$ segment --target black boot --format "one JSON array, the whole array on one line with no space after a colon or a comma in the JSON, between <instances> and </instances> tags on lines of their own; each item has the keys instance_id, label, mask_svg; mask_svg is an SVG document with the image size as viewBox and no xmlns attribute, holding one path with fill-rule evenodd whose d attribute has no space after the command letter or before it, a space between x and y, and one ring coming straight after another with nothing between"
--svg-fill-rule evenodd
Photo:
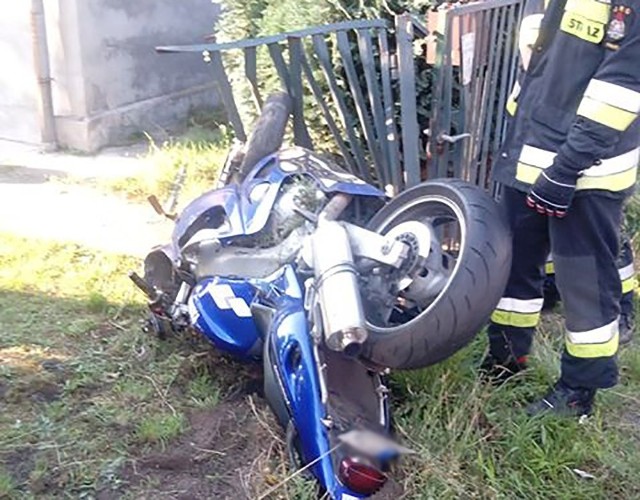
<instances>
[{"instance_id":1,"label":"black boot","mask_svg":"<svg viewBox=\"0 0 640 500\"><path fill-rule=\"evenodd\" d=\"M527 414L532 417L547 413L554 414L560 416L576 416L591 415L596 389L580 388L573 388L568 386L560 379L549 392L540 400L529 405L526 410Z\"/></svg>"},{"instance_id":2,"label":"black boot","mask_svg":"<svg viewBox=\"0 0 640 500\"><path fill-rule=\"evenodd\" d=\"M553 311L556 306L561 300L560 295L556 286L555 281L555 277L553 274L547 276L544 281L543 286L543 296L544 300L542 308L542 311L547 312Z\"/></svg>"},{"instance_id":3,"label":"black boot","mask_svg":"<svg viewBox=\"0 0 640 500\"><path fill-rule=\"evenodd\" d=\"M501 385L518 373L527 368L527 363L526 356L519 357L517 360L510 356L505 360L500 360L490 353L488 353L480 365L479 372L481 379L497 386Z\"/></svg>"}]
</instances>

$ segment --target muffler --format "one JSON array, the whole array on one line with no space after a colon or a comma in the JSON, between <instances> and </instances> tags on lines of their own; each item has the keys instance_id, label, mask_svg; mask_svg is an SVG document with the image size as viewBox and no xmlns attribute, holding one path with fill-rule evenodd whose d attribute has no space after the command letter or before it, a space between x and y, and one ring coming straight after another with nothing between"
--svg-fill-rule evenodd
<instances>
[{"instance_id":1,"label":"muffler","mask_svg":"<svg viewBox=\"0 0 640 500\"><path fill-rule=\"evenodd\" d=\"M363 311L355 267L347 230L338 222L320 217L317 228L312 238L313 264L315 276L316 295L320 308L325 342L330 349L354 356L358 355L367 337L366 323Z\"/></svg>"}]
</instances>

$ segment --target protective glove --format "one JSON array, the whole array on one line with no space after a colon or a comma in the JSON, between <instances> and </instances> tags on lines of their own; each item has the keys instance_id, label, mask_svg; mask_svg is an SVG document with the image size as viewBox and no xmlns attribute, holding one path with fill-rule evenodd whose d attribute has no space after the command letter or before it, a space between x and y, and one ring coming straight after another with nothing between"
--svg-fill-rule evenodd
<instances>
[{"instance_id":1,"label":"protective glove","mask_svg":"<svg viewBox=\"0 0 640 500\"><path fill-rule=\"evenodd\" d=\"M553 217L561 218L565 216L573 200L579 173L568 168L564 168L558 164L553 164L542 172L532 186L526 199L527 205L541 214Z\"/></svg>"}]
</instances>

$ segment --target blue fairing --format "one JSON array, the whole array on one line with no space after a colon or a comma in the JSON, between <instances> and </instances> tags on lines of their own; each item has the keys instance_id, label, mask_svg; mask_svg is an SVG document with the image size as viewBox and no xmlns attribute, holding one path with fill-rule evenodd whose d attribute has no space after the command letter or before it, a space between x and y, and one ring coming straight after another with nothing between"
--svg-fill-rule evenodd
<instances>
[{"instance_id":1,"label":"blue fairing","mask_svg":"<svg viewBox=\"0 0 640 500\"><path fill-rule=\"evenodd\" d=\"M262 341L250 311L250 305L253 301L256 294L255 288L245 280L233 280L219 277L204 279L194 287L188 303L189 312L193 326L224 352L243 358L255 357L260 356Z\"/></svg>"},{"instance_id":2,"label":"blue fairing","mask_svg":"<svg viewBox=\"0 0 640 500\"><path fill-rule=\"evenodd\" d=\"M321 421L327 416L321 398L319 376L317 372L311 336L308 327L306 312L303 307L302 290L298 288L297 293L283 295L276 300L276 312L268 338L272 359L277 367L278 377L284 389L288 406L302 445L303 458L306 464L318 460L310 469L325 489L331 494L331 498L341 499L345 493L353 498L365 498L347 489L337 480L329 450L329 441L325 426ZM295 273L291 267L287 265L281 278L290 284L289 291L294 292Z\"/></svg>"},{"instance_id":3,"label":"blue fairing","mask_svg":"<svg viewBox=\"0 0 640 500\"><path fill-rule=\"evenodd\" d=\"M277 367L277 376L284 391L290 418L294 421L302 446L303 459L307 464L323 456L311 467L311 471L325 489L332 494L331 498L340 499L345 493L356 499L362 497L346 489L337 481L329 450L329 439L322 421L326 416L321 397L319 376L317 372L311 336L308 330L307 314L303 305L304 296L303 289L292 266L285 266L275 274L263 280L234 280L217 277L203 280L195 286L188 304L194 326L220 349L239 358L248 359L259 356L263 340L252 318L247 316L250 305L255 300L266 299L276 311L267 336L272 359Z\"/></svg>"},{"instance_id":4,"label":"blue fairing","mask_svg":"<svg viewBox=\"0 0 640 500\"><path fill-rule=\"evenodd\" d=\"M224 242L235 236L255 234L264 228L277 198L282 183L291 176L304 174L311 177L316 181L318 188L327 193L342 193L380 198L384 198L384 193L353 175L325 161L311 152L300 148L291 148L267 157L257 164L240 186L233 184L220 189L207 192L194 200L183 210L176 222L172 239L176 256L192 234L196 226L215 230L217 238ZM258 190L262 191L259 198L249 196ZM255 189L261 185L265 187Z\"/></svg>"}]
</instances>

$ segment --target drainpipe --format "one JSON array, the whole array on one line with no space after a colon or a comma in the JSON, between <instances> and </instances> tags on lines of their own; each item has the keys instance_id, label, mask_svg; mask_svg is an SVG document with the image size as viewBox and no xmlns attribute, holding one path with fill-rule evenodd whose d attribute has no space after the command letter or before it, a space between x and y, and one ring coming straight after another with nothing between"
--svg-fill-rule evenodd
<instances>
[{"instance_id":1,"label":"drainpipe","mask_svg":"<svg viewBox=\"0 0 640 500\"><path fill-rule=\"evenodd\" d=\"M34 63L34 68L38 84L39 117L41 136L45 149L51 150L57 148L57 135L54 115L49 58L43 0L32 0L31 14L32 28L32 36Z\"/></svg>"}]
</instances>

